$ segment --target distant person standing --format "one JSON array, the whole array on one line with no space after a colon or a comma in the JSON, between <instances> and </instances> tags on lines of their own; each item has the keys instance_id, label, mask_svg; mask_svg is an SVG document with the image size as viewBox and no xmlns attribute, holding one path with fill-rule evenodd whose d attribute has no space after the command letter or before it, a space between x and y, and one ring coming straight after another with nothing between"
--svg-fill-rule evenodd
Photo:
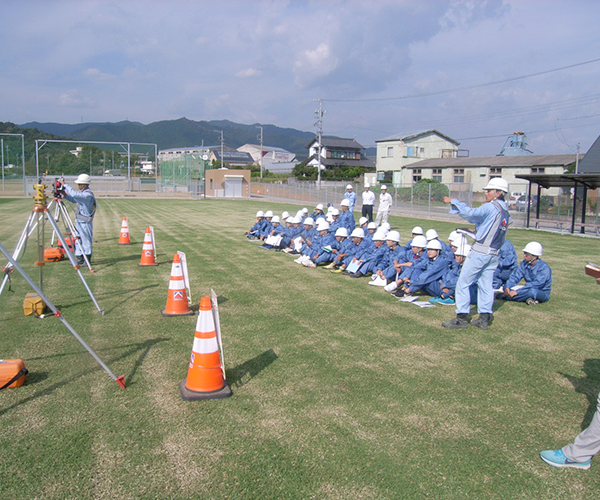
<instances>
[{"instance_id":1,"label":"distant person standing","mask_svg":"<svg viewBox=\"0 0 600 500\"><path fill-rule=\"evenodd\" d=\"M91 263L92 255L93 225L93 219L97 208L95 196L89 187L91 180L90 176L86 174L80 174L74 182L78 185L79 192L68 185L64 185L65 198L69 201L77 204L76 227L79 237L76 241L75 256L76 256L78 265L82 266L85 262L83 255L87 257L88 262Z\"/></svg>"},{"instance_id":2,"label":"distant person standing","mask_svg":"<svg viewBox=\"0 0 600 500\"><path fill-rule=\"evenodd\" d=\"M373 221L373 208L375 201L375 195L370 189L370 184L365 182L365 190L362 194L362 217L366 217L369 223Z\"/></svg>"},{"instance_id":3,"label":"distant person standing","mask_svg":"<svg viewBox=\"0 0 600 500\"><path fill-rule=\"evenodd\" d=\"M391 195L387 191L387 186L382 184L381 189L381 193L379 197L379 205L377 213L376 223L378 227L383 223L388 222L389 212L393 202Z\"/></svg>"},{"instance_id":4,"label":"distant person standing","mask_svg":"<svg viewBox=\"0 0 600 500\"><path fill-rule=\"evenodd\" d=\"M344 198L348 200L350 204L349 206L349 210L351 213L355 210L354 209L356 202L357 196L355 192L353 190L353 186L349 183L346 187L346 193L344 194Z\"/></svg>"}]
</instances>

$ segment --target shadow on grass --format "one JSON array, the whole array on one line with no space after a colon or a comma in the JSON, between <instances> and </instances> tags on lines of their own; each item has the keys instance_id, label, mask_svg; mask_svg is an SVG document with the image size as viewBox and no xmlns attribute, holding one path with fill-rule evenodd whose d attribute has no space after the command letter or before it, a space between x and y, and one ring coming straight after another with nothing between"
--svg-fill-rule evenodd
<instances>
[{"instance_id":1,"label":"shadow on grass","mask_svg":"<svg viewBox=\"0 0 600 500\"><path fill-rule=\"evenodd\" d=\"M143 342L137 343L127 344L123 346L102 349L102 351L106 351L118 349L130 348L110 361L111 364L139 352L137 359L131 371L125 379L126 388L130 385L138 369L141 365L152 347L160 342L169 341L169 338L164 337L162 338L149 339ZM1 416L13 409L41 397L51 394L56 390L72 382L82 378L92 373L102 370L101 366L99 366L83 371L73 377L63 380L37 392L6 408L0 409L0 416ZM26 385L31 385L42 381L48 378L48 372L35 372L26 378ZM76 352L55 354L57 355L34 358L28 358L31 360L47 359L57 357L70 355L87 353L87 351L78 351Z\"/></svg>"},{"instance_id":2,"label":"shadow on grass","mask_svg":"<svg viewBox=\"0 0 600 500\"><path fill-rule=\"evenodd\" d=\"M573 386L576 392L583 394L588 400L588 407L581 424L581 429L584 430L589 426L598 407L598 394L600 390L600 359L584 359L583 370L587 376L581 377L574 377L570 375L558 372L559 374L566 378Z\"/></svg>"},{"instance_id":3,"label":"shadow on grass","mask_svg":"<svg viewBox=\"0 0 600 500\"><path fill-rule=\"evenodd\" d=\"M227 380L232 386L240 387L246 384L278 358L275 352L271 348L257 356L231 369L226 370Z\"/></svg>"},{"instance_id":4,"label":"shadow on grass","mask_svg":"<svg viewBox=\"0 0 600 500\"><path fill-rule=\"evenodd\" d=\"M105 309L105 314L110 312L128 302L134 298L139 294L144 291L150 288L154 288L159 286L159 284L153 284L142 287L133 289L124 290L115 292L107 292L100 294L100 299L109 297L120 296L131 294L127 297L126 297L116 305L109 309ZM87 303L88 302L93 303L90 297L88 296L87 300L84 300L77 302L70 303L68 306L64 306L64 309L67 310L71 307ZM58 310L62 310L62 308L55 304ZM94 296L98 303L98 298L95 293ZM99 303L100 307L103 306Z\"/></svg>"}]
</instances>

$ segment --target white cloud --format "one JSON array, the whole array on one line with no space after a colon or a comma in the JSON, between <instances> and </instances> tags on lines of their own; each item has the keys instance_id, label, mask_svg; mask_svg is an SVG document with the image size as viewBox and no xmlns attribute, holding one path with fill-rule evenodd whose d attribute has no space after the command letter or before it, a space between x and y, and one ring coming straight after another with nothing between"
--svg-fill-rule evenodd
<instances>
[{"instance_id":1,"label":"white cloud","mask_svg":"<svg viewBox=\"0 0 600 500\"><path fill-rule=\"evenodd\" d=\"M259 77L262 75L262 71L258 70L254 68L248 68L237 72L235 75L238 78L243 78L241 79L250 78L254 78Z\"/></svg>"},{"instance_id":2,"label":"white cloud","mask_svg":"<svg viewBox=\"0 0 600 500\"><path fill-rule=\"evenodd\" d=\"M69 91L62 93L59 97L60 106L79 108L91 108L95 106L93 100L83 95L78 91L74 89L69 90Z\"/></svg>"}]
</instances>

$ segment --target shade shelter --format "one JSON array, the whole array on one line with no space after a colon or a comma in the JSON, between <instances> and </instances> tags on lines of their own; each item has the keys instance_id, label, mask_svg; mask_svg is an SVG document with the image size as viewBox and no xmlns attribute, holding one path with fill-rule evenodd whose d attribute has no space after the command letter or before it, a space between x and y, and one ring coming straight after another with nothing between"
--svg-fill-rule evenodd
<instances>
[{"instance_id":1,"label":"shade shelter","mask_svg":"<svg viewBox=\"0 0 600 500\"><path fill-rule=\"evenodd\" d=\"M593 190L600 187L600 173L592 173L566 174L528 174L516 175L515 177L528 181L528 199L531 200L532 192L532 184L537 185L537 202L535 208L535 220L539 221L540 215L541 189L553 187L566 188L574 189L573 193L572 208L572 214L570 230L571 234L575 232L575 226L580 226L580 233L584 234L586 226L586 216L587 194L588 190ZM578 190L580 187L582 193L581 212L580 223L576 222ZM526 227L529 228L531 219L531 207L528 203L526 218Z\"/></svg>"}]
</instances>

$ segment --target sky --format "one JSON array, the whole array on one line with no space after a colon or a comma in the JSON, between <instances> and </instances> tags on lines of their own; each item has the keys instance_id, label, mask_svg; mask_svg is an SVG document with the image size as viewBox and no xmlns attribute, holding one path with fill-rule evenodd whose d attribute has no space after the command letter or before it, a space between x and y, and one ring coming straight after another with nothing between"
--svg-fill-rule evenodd
<instances>
[{"instance_id":1,"label":"sky","mask_svg":"<svg viewBox=\"0 0 600 500\"><path fill-rule=\"evenodd\" d=\"M510 133L526 132L530 151L540 154L585 153L600 134L600 2L593 0L362 0L219 0L146 0L0 0L0 120L21 124L32 121L65 123L134 121L144 123L182 118L268 124L316 133L315 110L323 103L323 134L354 138L365 147L375 146L375 141L398 134L434 129L460 142L471 156L497 155ZM265 134L264 145L277 146Z\"/></svg>"}]
</instances>

